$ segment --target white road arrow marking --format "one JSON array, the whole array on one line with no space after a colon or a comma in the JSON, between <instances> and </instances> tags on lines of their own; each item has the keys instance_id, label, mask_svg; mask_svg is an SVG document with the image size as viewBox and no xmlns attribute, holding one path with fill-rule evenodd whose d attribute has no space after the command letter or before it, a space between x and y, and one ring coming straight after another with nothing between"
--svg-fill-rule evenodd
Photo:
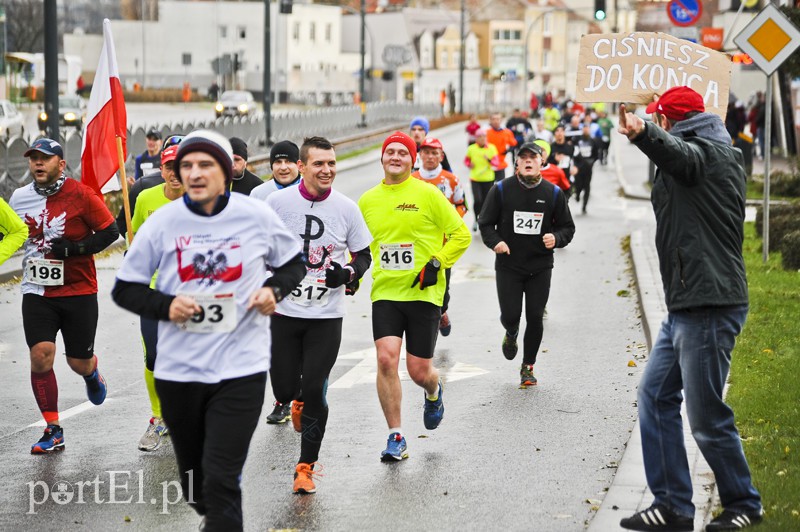
<instances>
[{"instance_id":1,"label":"white road arrow marking","mask_svg":"<svg viewBox=\"0 0 800 532\"><path fill-rule=\"evenodd\" d=\"M377 363L375 350L371 348L348 353L337 358L342 359L355 359L360 361L342 376L329 385L329 389L337 389L350 388L359 384L375 384L377 376ZM445 382L452 382L482 375L489 371L478 367L462 363L457 363L448 370L441 370L444 376ZM399 376L401 381L407 381L411 380L407 372L403 369L405 356L403 355L400 362Z\"/></svg>"}]
</instances>

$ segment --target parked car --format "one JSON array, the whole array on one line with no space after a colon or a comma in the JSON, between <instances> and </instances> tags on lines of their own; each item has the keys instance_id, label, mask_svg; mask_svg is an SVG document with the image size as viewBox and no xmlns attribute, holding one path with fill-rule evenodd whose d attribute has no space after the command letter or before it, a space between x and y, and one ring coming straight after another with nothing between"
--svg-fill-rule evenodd
<instances>
[{"instance_id":1,"label":"parked car","mask_svg":"<svg viewBox=\"0 0 800 532\"><path fill-rule=\"evenodd\" d=\"M247 116L256 111L256 102L251 92L247 91L240 91L231 90L223 92L215 107L216 119L225 116Z\"/></svg>"},{"instance_id":2,"label":"parked car","mask_svg":"<svg viewBox=\"0 0 800 532\"><path fill-rule=\"evenodd\" d=\"M0 138L7 140L14 136L23 136L24 132L24 115L8 100L0 100Z\"/></svg>"},{"instance_id":3,"label":"parked car","mask_svg":"<svg viewBox=\"0 0 800 532\"><path fill-rule=\"evenodd\" d=\"M78 131L82 130L86 117L86 111L87 105L84 99L78 96L67 95L63 95L58 98L59 116L59 127L75 127ZM38 126L41 132L47 130L47 121L48 117L46 112L43 109L38 115Z\"/></svg>"}]
</instances>

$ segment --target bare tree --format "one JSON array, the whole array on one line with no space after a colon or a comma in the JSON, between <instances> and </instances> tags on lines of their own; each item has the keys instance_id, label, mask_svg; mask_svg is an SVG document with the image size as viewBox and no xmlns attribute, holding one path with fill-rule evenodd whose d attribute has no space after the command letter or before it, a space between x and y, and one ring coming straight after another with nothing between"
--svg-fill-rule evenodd
<instances>
[{"instance_id":1,"label":"bare tree","mask_svg":"<svg viewBox=\"0 0 800 532\"><path fill-rule=\"evenodd\" d=\"M8 51L14 51L35 53L44 51L44 6L42 0L5 0L6 8L6 21L8 36Z\"/></svg>"}]
</instances>

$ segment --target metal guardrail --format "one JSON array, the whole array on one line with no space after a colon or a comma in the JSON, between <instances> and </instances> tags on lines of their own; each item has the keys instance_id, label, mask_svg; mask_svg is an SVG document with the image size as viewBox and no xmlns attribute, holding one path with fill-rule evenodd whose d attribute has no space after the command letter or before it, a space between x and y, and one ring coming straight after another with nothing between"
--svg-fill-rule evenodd
<instances>
[{"instance_id":1,"label":"metal guardrail","mask_svg":"<svg viewBox=\"0 0 800 532\"><path fill-rule=\"evenodd\" d=\"M315 135L327 136L340 144L349 137L365 137L365 131L357 128L361 121L360 106L348 105L300 111L275 112L272 117L272 140L288 139L300 143L304 137ZM186 134L196 129L214 129L229 138L234 136L244 139L254 152L256 147L265 145L266 135L263 113L249 117L222 118L217 120L151 125L129 129L127 133L128 157L126 161L126 173L132 176L135 156L146 150L145 136L147 131L154 128L162 132L162 137L177 134ZM390 129L405 128L411 117L418 115L437 117L442 112L437 104L420 105L402 102L377 102L366 104L366 123L383 133ZM7 200L15 190L31 181L27 161L23 155L30 143L21 138L13 138L6 142L0 141L0 197ZM69 175L80 180L82 140L82 132L70 130L59 139L63 147Z\"/></svg>"}]
</instances>

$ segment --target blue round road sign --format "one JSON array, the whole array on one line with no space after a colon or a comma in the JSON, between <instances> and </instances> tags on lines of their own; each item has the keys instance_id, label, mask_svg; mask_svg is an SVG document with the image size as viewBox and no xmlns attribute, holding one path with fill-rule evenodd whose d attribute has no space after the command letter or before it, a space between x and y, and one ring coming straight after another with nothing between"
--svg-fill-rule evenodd
<instances>
[{"instance_id":1,"label":"blue round road sign","mask_svg":"<svg viewBox=\"0 0 800 532\"><path fill-rule=\"evenodd\" d=\"M667 6L667 12L669 17L673 24L683 27L694 25L699 19L702 14L702 2L699 0L670 0Z\"/></svg>"}]
</instances>

